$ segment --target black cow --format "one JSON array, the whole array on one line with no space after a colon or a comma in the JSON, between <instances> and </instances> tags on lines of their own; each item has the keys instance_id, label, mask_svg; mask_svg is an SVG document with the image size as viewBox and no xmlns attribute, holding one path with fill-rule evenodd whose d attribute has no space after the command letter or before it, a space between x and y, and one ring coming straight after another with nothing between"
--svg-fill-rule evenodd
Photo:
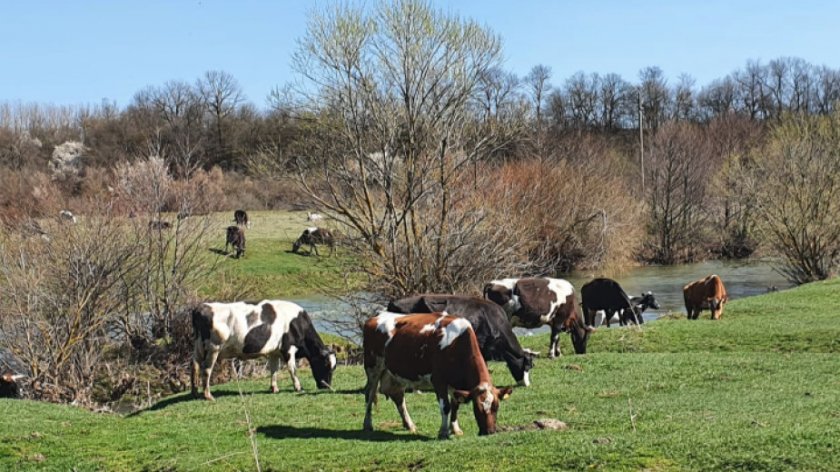
<instances>
[{"instance_id":1,"label":"black cow","mask_svg":"<svg viewBox=\"0 0 840 472\"><path fill-rule=\"evenodd\" d=\"M10 371L7 371L0 376L0 398L16 398L20 397L20 389L17 381L26 376L17 374Z\"/></svg>"},{"instance_id":2,"label":"black cow","mask_svg":"<svg viewBox=\"0 0 840 472\"><path fill-rule=\"evenodd\" d=\"M593 328L586 327L577 312L577 304L573 287L567 280L540 277L538 278L511 278L492 281L485 285L483 292L485 298L503 307L508 315L512 325L533 329L545 325L551 326L549 357L553 358L561 355L558 336L564 331L569 333L576 353L585 354L589 336Z\"/></svg>"},{"instance_id":3,"label":"black cow","mask_svg":"<svg viewBox=\"0 0 840 472\"><path fill-rule=\"evenodd\" d=\"M616 281L606 278L595 278L581 287L582 307L587 326L595 326L595 315L597 311L604 311L607 326L613 317L617 314L620 325L624 325L630 322L637 324L643 323L641 312L626 293Z\"/></svg>"},{"instance_id":4,"label":"black cow","mask_svg":"<svg viewBox=\"0 0 840 472\"><path fill-rule=\"evenodd\" d=\"M311 227L304 230L299 238L293 243L292 252L297 253L303 244L310 246L309 255L314 251L316 255L320 255L317 249L317 244L325 244L329 246L331 256L334 252L335 248L335 235L329 229L323 228Z\"/></svg>"},{"instance_id":5,"label":"black cow","mask_svg":"<svg viewBox=\"0 0 840 472\"><path fill-rule=\"evenodd\" d=\"M226 234L225 253L227 253L229 245L235 250L235 258L239 258L245 253L245 234L243 229L238 226L229 226L226 230Z\"/></svg>"},{"instance_id":6,"label":"black cow","mask_svg":"<svg viewBox=\"0 0 840 472\"><path fill-rule=\"evenodd\" d=\"M423 294L392 301L387 308L388 312L405 314L445 312L451 315L464 318L471 324L476 335L482 355L487 360L505 361L514 379L521 385L528 386L530 382L529 372L533 366L533 353L523 349L514 333L503 309L494 303L479 298L456 295L440 294Z\"/></svg>"},{"instance_id":7,"label":"black cow","mask_svg":"<svg viewBox=\"0 0 840 472\"><path fill-rule=\"evenodd\" d=\"M249 229L251 227L250 222L248 215L246 211L241 209L239 209L234 212L234 221L236 225L241 226L245 226Z\"/></svg>"}]
</instances>

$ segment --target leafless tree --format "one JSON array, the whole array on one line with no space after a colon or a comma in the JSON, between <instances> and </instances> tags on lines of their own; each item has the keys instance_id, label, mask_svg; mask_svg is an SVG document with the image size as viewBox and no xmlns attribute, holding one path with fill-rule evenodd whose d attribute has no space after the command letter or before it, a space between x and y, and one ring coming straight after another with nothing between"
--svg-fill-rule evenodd
<instances>
[{"instance_id":1,"label":"leafless tree","mask_svg":"<svg viewBox=\"0 0 840 472\"><path fill-rule=\"evenodd\" d=\"M565 95L568 100L571 121L573 126L577 128L585 128L594 125L596 121L596 111L598 103L599 77L597 74L586 75L582 72L578 72L569 78L565 84Z\"/></svg>"},{"instance_id":2,"label":"leafless tree","mask_svg":"<svg viewBox=\"0 0 840 472\"><path fill-rule=\"evenodd\" d=\"M694 118L695 108L694 86L695 81L690 75L682 74L679 78L678 82L674 88L672 95L673 99L672 105L673 109L671 115L674 120L679 121L689 121Z\"/></svg>"},{"instance_id":3,"label":"leafless tree","mask_svg":"<svg viewBox=\"0 0 840 472\"><path fill-rule=\"evenodd\" d=\"M646 128L656 129L667 120L667 112L670 102L670 95L668 86L663 71L658 67L653 66L642 69L639 74L640 78L640 87L643 97L643 115Z\"/></svg>"},{"instance_id":4,"label":"leafless tree","mask_svg":"<svg viewBox=\"0 0 840 472\"><path fill-rule=\"evenodd\" d=\"M648 197L650 216L650 232L654 237L654 260L661 263L670 264L693 259L700 248L698 243L702 241L703 228L706 223L706 215L703 211L704 199L708 185L714 175L710 166L704 139L695 125L684 123L669 123L656 132L651 142L646 170L648 175Z\"/></svg>"},{"instance_id":5,"label":"leafless tree","mask_svg":"<svg viewBox=\"0 0 840 472\"><path fill-rule=\"evenodd\" d=\"M228 119L234 114L238 107L245 99L244 95L238 82L231 74L223 71L212 70L206 72L197 82L196 87L202 99L215 131L216 161L222 161L227 157L225 125Z\"/></svg>"},{"instance_id":6,"label":"leafless tree","mask_svg":"<svg viewBox=\"0 0 840 472\"><path fill-rule=\"evenodd\" d=\"M774 129L767 146L755 161L748 188L755 196L755 206L760 230L772 249L784 259L778 268L790 281L802 283L825 279L836 274L840 263L840 160L840 115L837 111L827 116L786 115Z\"/></svg>"},{"instance_id":7,"label":"leafless tree","mask_svg":"<svg viewBox=\"0 0 840 472\"><path fill-rule=\"evenodd\" d=\"M379 3L372 11L353 5L332 6L311 16L306 34L295 57L295 67L315 93L309 97L316 126L323 139L308 143L306 161L319 163L300 175L300 182L323 211L335 219L349 237L348 243L369 279L368 290L388 296L425 291L451 291L471 288L491 274L503 273L512 267L507 232L486 224L487 210L469 201L472 175L468 163L485 160L501 143L487 128L473 123L470 106L481 94L481 79L501 61L499 38L474 22L462 20L436 10L426 1L403 0Z\"/></svg>"}]
</instances>

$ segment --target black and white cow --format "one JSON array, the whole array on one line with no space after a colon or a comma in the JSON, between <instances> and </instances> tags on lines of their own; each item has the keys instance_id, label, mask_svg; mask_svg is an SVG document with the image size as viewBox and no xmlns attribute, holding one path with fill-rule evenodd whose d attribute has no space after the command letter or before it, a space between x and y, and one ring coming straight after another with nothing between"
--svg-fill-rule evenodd
<instances>
[{"instance_id":1,"label":"black and white cow","mask_svg":"<svg viewBox=\"0 0 840 472\"><path fill-rule=\"evenodd\" d=\"M249 217L246 211L241 209L239 209L234 212L234 221L236 225L241 226L245 226L250 229L251 225Z\"/></svg>"},{"instance_id":2,"label":"black and white cow","mask_svg":"<svg viewBox=\"0 0 840 472\"><path fill-rule=\"evenodd\" d=\"M560 355L559 336L562 331L569 332L576 354L585 354L589 336L593 329L585 325L578 314L574 288L567 280L541 277L539 278L511 278L492 281L485 285L483 292L485 298L503 307L508 315L512 325L533 329L546 324L552 329L549 350L549 357L553 358Z\"/></svg>"},{"instance_id":3,"label":"black and white cow","mask_svg":"<svg viewBox=\"0 0 840 472\"><path fill-rule=\"evenodd\" d=\"M315 252L315 254L319 256L317 245L322 244L326 244L330 249L330 255L332 255L335 249L335 235L329 229L323 228L311 227L305 229L296 241L293 243L292 252L297 253L303 244L310 246L309 253Z\"/></svg>"},{"instance_id":4,"label":"black and white cow","mask_svg":"<svg viewBox=\"0 0 840 472\"><path fill-rule=\"evenodd\" d=\"M652 292L648 291L640 296L634 296L629 298L639 316L642 316L644 312L650 309L659 309L660 306ZM606 323L606 327L610 327L611 323L621 323L620 311L616 311L611 318L606 318L606 314L604 310L598 310L594 317L594 328Z\"/></svg>"},{"instance_id":5,"label":"black and white cow","mask_svg":"<svg viewBox=\"0 0 840 472\"><path fill-rule=\"evenodd\" d=\"M26 376L24 375L15 373L11 371L5 371L0 377L0 398L20 398L20 388L17 381Z\"/></svg>"},{"instance_id":6,"label":"black and white cow","mask_svg":"<svg viewBox=\"0 0 840 472\"><path fill-rule=\"evenodd\" d=\"M295 391L301 391L301 385L296 373L297 358L307 358L318 388L331 388L332 375L336 365L336 355L324 345L306 311L298 305L287 301L266 300L255 304L245 302L225 303L204 303L192 310L192 322L194 333L194 346L193 369L191 379L193 397L199 396L196 381L200 369L205 399L213 400L210 390L210 378L213 367L219 359L231 358L248 359L267 357L271 378L271 392L278 392L276 375L281 359L290 371Z\"/></svg>"},{"instance_id":7,"label":"black and white cow","mask_svg":"<svg viewBox=\"0 0 840 472\"><path fill-rule=\"evenodd\" d=\"M245 253L245 244L246 240L244 231L240 226L227 226L226 233L225 253L227 253L229 245L235 250L235 258L239 258Z\"/></svg>"},{"instance_id":8,"label":"black and white cow","mask_svg":"<svg viewBox=\"0 0 840 472\"><path fill-rule=\"evenodd\" d=\"M504 361L518 384L525 386L530 386L530 371L533 366L533 358L535 354L522 348L503 309L494 303L474 297L444 294L423 294L392 301L387 308L387 312L404 314L446 312L453 316L464 318L471 324L477 338L483 357L487 360Z\"/></svg>"},{"instance_id":9,"label":"black and white cow","mask_svg":"<svg viewBox=\"0 0 840 472\"><path fill-rule=\"evenodd\" d=\"M620 325L624 326L629 323L640 324L644 322L641 315L640 306L634 303L618 283L612 279L604 278L596 278L583 285L581 289L582 307L587 326L597 326L596 318L597 312L602 311L608 327L613 317L617 316Z\"/></svg>"}]
</instances>

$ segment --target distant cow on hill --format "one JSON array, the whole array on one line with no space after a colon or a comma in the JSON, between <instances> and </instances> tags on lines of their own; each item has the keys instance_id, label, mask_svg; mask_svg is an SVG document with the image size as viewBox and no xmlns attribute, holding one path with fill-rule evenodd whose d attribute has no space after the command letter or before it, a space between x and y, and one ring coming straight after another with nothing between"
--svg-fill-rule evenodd
<instances>
[{"instance_id":1,"label":"distant cow on hill","mask_svg":"<svg viewBox=\"0 0 840 472\"><path fill-rule=\"evenodd\" d=\"M226 254L230 245L235 251L235 258L239 258L245 253L245 234L243 229L238 226L229 226L226 230L226 235L225 252Z\"/></svg>"},{"instance_id":2,"label":"distant cow on hill","mask_svg":"<svg viewBox=\"0 0 840 472\"><path fill-rule=\"evenodd\" d=\"M333 255L335 248L335 235L329 229L323 228L311 227L304 230L298 239L293 243L292 252L297 253L303 244L310 246L309 255L314 251L316 255L320 255L316 246L325 244L328 245L330 249L329 255Z\"/></svg>"},{"instance_id":3,"label":"distant cow on hill","mask_svg":"<svg viewBox=\"0 0 840 472\"><path fill-rule=\"evenodd\" d=\"M685 305L688 319L698 319L702 309L709 309L711 312L711 319L715 320L719 320L722 315L724 305L728 300L727 292L720 277L713 274L703 279L690 283L683 287Z\"/></svg>"},{"instance_id":4,"label":"distant cow on hill","mask_svg":"<svg viewBox=\"0 0 840 472\"><path fill-rule=\"evenodd\" d=\"M162 230L166 230L170 229L173 225L169 222L160 220L153 220L148 222L148 229L161 231Z\"/></svg>"},{"instance_id":5,"label":"distant cow on hill","mask_svg":"<svg viewBox=\"0 0 840 472\"><path fill-rule=\"evenodd\" d=\"M17 374L10 371L7 371L0 376L0 398L18 398L20 395L20 389L17 381L26 376Z\"/></svg>"},{"instance_id":6,"label":"distant cow on hill","mask_svg":"<svg viewBox=\"0 0 840 472\"><path fill-rule=\"evenodd\" d=\"M248 215L246 211L241 209L239 209L234 212L234 221L236 225L249 227L250 229L251 225Z\"/></svg>"},{"instance_id":7,"label":"distant cow on hill","mask_svg":"<svg viewBox=\"0 0 840 472\"><path fill-rule=\"evenodd\" d=\"M70 222L74 224L77 223L77 219L73 213L68 210L61 210L59 213L59 219L62 221Z\"/></svg>"}]
</instances>

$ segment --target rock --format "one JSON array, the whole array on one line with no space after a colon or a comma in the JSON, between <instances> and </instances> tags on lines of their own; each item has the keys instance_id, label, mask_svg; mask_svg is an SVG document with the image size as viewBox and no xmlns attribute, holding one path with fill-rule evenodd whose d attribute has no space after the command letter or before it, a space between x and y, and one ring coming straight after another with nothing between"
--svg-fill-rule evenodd
<instances>
[{"instance_id":1,"label":"rock","mask_svg":"<svg viewBox=\"0 0 840 472\"><path fill-rule=\"evenodd\" d=\"M568 429L568 425L566 423L556 419L548 418L542 418L534 421L535 426L539 429L548 430L562 431Z\"/></svg>"}]
</instances>

